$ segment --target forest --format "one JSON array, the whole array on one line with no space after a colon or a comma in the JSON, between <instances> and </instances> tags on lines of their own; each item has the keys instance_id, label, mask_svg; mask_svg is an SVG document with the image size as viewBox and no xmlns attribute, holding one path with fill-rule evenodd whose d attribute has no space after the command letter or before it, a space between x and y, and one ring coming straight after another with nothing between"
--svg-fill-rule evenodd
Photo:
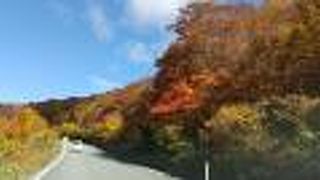
<instances>
[{"instance_id":1,"label":"forest","mask_svg":"<svg viewBox=\"0 0 320 180\"><path fill-rule=\"evenodd\" d=\"M213 2L195 2L184 8L175 23L169 26L168 30L176 34L176 39L171 43L166 51L156 62L158 70L154 77L149 77L120 89L86 97L71 98L64 100L52 100L16 106L4 105L0 107L0 173L9 177L18 174L26 174L32 170L30 164L36 169L39 165L32 162L45 163L52 154L59 137L67 136L74 139L79 139L102 148L117 158L124 161L146 165L189 180L201 179L204 159L209 159L212 165L212 178L224 180L241 180L320 179L319 166L320 123L320 0L269 0L263 6L243 5L217 5ZM28 155L42 152L41 157Z\"/></svg>"}]
</instances>

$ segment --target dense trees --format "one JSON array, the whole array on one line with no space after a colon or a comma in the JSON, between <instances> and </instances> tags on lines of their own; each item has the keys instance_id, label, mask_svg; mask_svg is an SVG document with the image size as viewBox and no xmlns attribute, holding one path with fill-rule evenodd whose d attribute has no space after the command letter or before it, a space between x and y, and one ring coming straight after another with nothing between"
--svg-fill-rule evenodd
<instances>
[{"instance_id":1,"label":"dense trees","mask_svg":"<svg viewBox=\"0 0 320 180\"><path fill-rule=\"evenodd\" d=\"M170 28L177 34L177 38L158 61L159 72L155 78L154 86L148 106L150 113L147 129L151 129L148 134L154 134L152 142L165 152L171 151L171 157L180 156L175 147L179 144L188 145L179 150L188 155L187 159L194 158L199 160L201 156L201 141L203 141L203 127L209 127L204 130L209 134L210 151L215 168L214 175L216 179L287 179L291 178L302 179L304 172L312 173L314 177L320 177L311 166L312 162L309 158L316 153L319 141L316 119L318 107L320 65L319 16L320 11L319 0L287 0L283 1L269 0L262 7L244 6L234 6L228 5L218 6L209 2L199 2L189 5L182 13L177 22ZM305 171L298 173L293 173L297 167L303 167ZM183 163L186 159L178 161Z\"/></svg>"},{"instance_id":2,"label":"dense trees","mask_svg":"<svg viewBox=\"0 0 320 180\"><path fill-rule=\"evenodd\" d=\"M283 20L281 15L268 17L274 22L277 22L275 39L262 38L261 36L257 37L253 43L249 55L243 66L248 68L244 70L244 82L251 77L256 78L254 87L252 84L248 84L245 88L254 89L260 93L278 93L307 92L319 90L319 45L320 43L318 34L319 32L319 3L316 1L301 1L293 2L292 0L292 5L285 10L293 13L293 18L289 20ZM267 13L276 11L274 7L267 9Z\"/></svg>"},{"instance_id":3,"label":"dense trees","mask_svg":"<svg viewBox=\"0 0 320 180\"><path fill-rule=\"evenodd\" d=\"M277 93L290 93L305 90L318 89L319 57L319 5L317 1L291 1L268 1L263 7L257 8L249 6L216 6L209 2L192 4L182 12L180 19L173 27L174 32L178 35L177 39L158 62L160 69L155 85L159 91L155 93L155 106L152 112L162 114L170 113L170 104L172 112L197 107L195 104L200 105L199 99L203 97L203 89L211 89L209 93L212 101L258 97L271 95ZM166 103L167 99L172 99L171 103Z\"/></svg>"},{"instance_id":4,"label":"dense trees","mask_svg":"<svg viewBox=\"0 0 320 180\"><path fill-rule=\"evenodd\" d=\"M64 135L84 139L104 147L110 148L110 142L121 142L112 144L115 149L125 153L125 158L133 156L135 162L142 161L148 165L158 167L165 170L173 169L172 173L187 173L188 178L200 179L196 172L202 173L200 161L204 156L204 137L211 154L211 161L215 163L214 176L218 179L285 179L300 178L294 169L304 167L306 171L314 173L309 167L314 163L309 158L316 154L319 142L319 122L320 46L320 5L318 0L270 0L260 7L245 5L216 5L209 1L193 3L181 11L181 15L171 29L178 37L157 62L159 70L152 83L148 80L109 93L82 98L59 101L52 101L31 105L50 121ZM30 133L30 127L36 126L27 119L34 119L33 112L27 111L17 116L3 119L16 119L9 122L0 120L0 130L5 136L24 137ZM0 141L0 151L12 145L7 143L1 147ZM7 131L8 126L13 126L15 131ZM36 123L38 129L46 126ZM5 111L0 114L13 114Z\"/></svg>"},{"instance_id":5,"label":"dense trees","mask_svg":"<svg viewBox=\"0 0 320 180\"><path fill-rule=\"evenodd\" d=\"M208 87L222 87L229 86L240 61L245 54L250 42L254 37L256 33L260 33L266 25L258 19L260 16L258 10L250 6L216 6L209 2L204 3L199 3L191 4L188 8L183 11L181 16L177 23L172 28L178 35L177 41L172 44L158 63L160 70L155 83L157 88L162 92L163 96L166 97L166 93L170 94L172 89L179 89L183 92L183 89L190 88L193 94L189 93L189 96L195 96L195 99L201 99L202 91ZM161 103L161 94L157 94L156 97L156 106ZM184 84L184 87L175 87L180 84ZM183 99L187 94L179 97ZM176 93L178 97L180 93Z\"/></svg>"},{"instance_id":6,"label":"dense trees","mask_svg":"<svg viewBox=\"0 0 320 180\"><path fill-rule=\"evenodd\" d=\"M7 180L22 179L26 179L29 174L40 168L50 159L54 156L57 145L57 135L48 125L45 119L38 114L34 109L24 106L5 106L0 108L0 177Z\"/></svg>"}]
</instances>

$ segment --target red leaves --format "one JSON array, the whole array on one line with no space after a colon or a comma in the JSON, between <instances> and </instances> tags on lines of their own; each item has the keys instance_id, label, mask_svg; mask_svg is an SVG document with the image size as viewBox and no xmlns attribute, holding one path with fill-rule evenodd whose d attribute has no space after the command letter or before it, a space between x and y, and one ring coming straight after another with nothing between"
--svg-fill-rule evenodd
<instances>
[{"instance_id":1,"label":"red leaves","mask_svg":"<svg viewBox=\"0 0 320 180\"><path fill-rule=\"evenodd\" d=\"M177 41L173 43L158 63L160 70L155 82L155 91L152 103L151 113L157 115L168 114L180 111L185 111L199 107L203 102L204 96L209 97L211 103L218 103L236 99L246 100L273 94L299 92L302 88L311 90L319 87L319 64L317 60L319 55L319 31L317 27L319 20L317 1L313 0L313 6L300 10L294 7L291 0L286 0L284 5L281 1L275 0L260 9L248 6L212 6L212 4L199 4L190 6L185 10L173 29L178 35ZM301 7L308 6L301 3ZM304 0L308 2L312 0Z\"/></svg>"},{"instance_id":2,"label":"red leaves","mask_svg":"<svg viewBox=\"0 0 320 180\"><path fill-rule=\"evenodd\" d=\"M186 109L193 108L197 107L198 103L197 100L196 95L193 89L188 86L185 82L178 82L178 83L174 85L167 91L162 94L161 97L156 100L151 109L151 113L154 114L166 114Z\"/></svg>"},{"instance_id":3,"label":"red leaves","mask_svg":"<svg viewBox=\"0 0 320 180\"><path fill-rule=\"evenodd\" d=\"M163 91L160 95L152 104L151 113L155 115L162 115L169 114L181 111L189 110L194 109L198 107L202 104L202 98L201 89L206 87L210 85L211 86L219 86L225 83L222 78L216 75L212 74L202 73L204 74L195 75L191 77L187 80L181 80L173 81L168 89Z\"/></svg>"}]
</instances>

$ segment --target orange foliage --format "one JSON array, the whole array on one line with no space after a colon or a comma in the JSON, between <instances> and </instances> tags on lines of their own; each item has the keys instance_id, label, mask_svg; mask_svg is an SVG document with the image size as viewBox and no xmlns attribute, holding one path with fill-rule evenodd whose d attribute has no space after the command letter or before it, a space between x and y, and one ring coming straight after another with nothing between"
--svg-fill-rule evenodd
<instances>
[{"instance_id":1,"label":"orange foliage","mask_svg":"<svg viewBox=\"0 0 320 180\"><path fill-rule=\"evenodd\" d=\"M181 16L176 24L171 28L177 33L178 37L177 41L172 44L162 58L157 62L160 69L155 81L155 92L152 104L151 113L156 114L167 114L199 107L202 103L205 89L208 88L220 89L216 92L229 92L228 96L232 97L235 94L240 94L248 88L252 89L256 87L261 89L260 86L267 87L256 79L255 69L260 69L259 61L257 67L252 66L256 57L250 57L253 43L259 38L266 39L271 44L279 40L279 32L282 26L289 22L293 23L297 18L295 9L287 4L278 8L276 12L271 11L269 12L267 6L263 8L257 8L250 6L214 5L208 1L204 3L195 3L183 10ZM261 71L260 75L265 76L268 74ZM221 94L215 94L212 96L218 96Z\"/></svg>"},{"instance_id":2,"label":"orange foliage","mask_svg":"<svg viewBox=\"0 0 320 180\"><path fill-rule=\"evenodd\" d=\"M177 111L181 110L195 107L198 103L197 100L196 95L193 89L190 87L184 82L178 82L178 83L170 88L170 90L163 94L154 104L151 110L152 115L153 114L165 114L169 113L173 111Z\"/></svg>"},{"instance_id":3,"label":"orange foliage","mask_svg":"<svg viewBox=\"0 0 320 180\"><path fill-rule=\"evenodd\" d=\"M192 109L196 108L200 106L202 101L202 94L198 90L207 86L219 86L226 82L222 77L217 76L217 74L211 74L207 73L203 73L191 76L188 80L178 80L171 84L169 88L157 98L154 101L153 105L151 109L151 113L155 115L163 115L185 110Z\"/></svg>"}]
</instances>

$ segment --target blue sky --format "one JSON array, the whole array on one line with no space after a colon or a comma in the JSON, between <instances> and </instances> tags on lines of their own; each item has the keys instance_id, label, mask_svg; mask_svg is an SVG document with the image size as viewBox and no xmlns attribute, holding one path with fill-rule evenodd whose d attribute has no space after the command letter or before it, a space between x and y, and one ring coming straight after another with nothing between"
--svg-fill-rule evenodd
<instances>
[{"instance_id":1,"label":"blue sky","mask_svg":"<svg viewBox=\"0 0 320 180\"><path fill-rule=\"evenodd\" d=\"M177 13L177 9L186 5L188 0L30 0L26 1L16 0L1 0L0 9L0 102L5 103L35 101L44 100L50 98L63 98L71 96L82 96L106 91L117 87L121 87L129 83L150 75L155 72L154 61L165 49L173 37L165 28L167 24L171 22Z\"/></svg>"}]
</instances>

